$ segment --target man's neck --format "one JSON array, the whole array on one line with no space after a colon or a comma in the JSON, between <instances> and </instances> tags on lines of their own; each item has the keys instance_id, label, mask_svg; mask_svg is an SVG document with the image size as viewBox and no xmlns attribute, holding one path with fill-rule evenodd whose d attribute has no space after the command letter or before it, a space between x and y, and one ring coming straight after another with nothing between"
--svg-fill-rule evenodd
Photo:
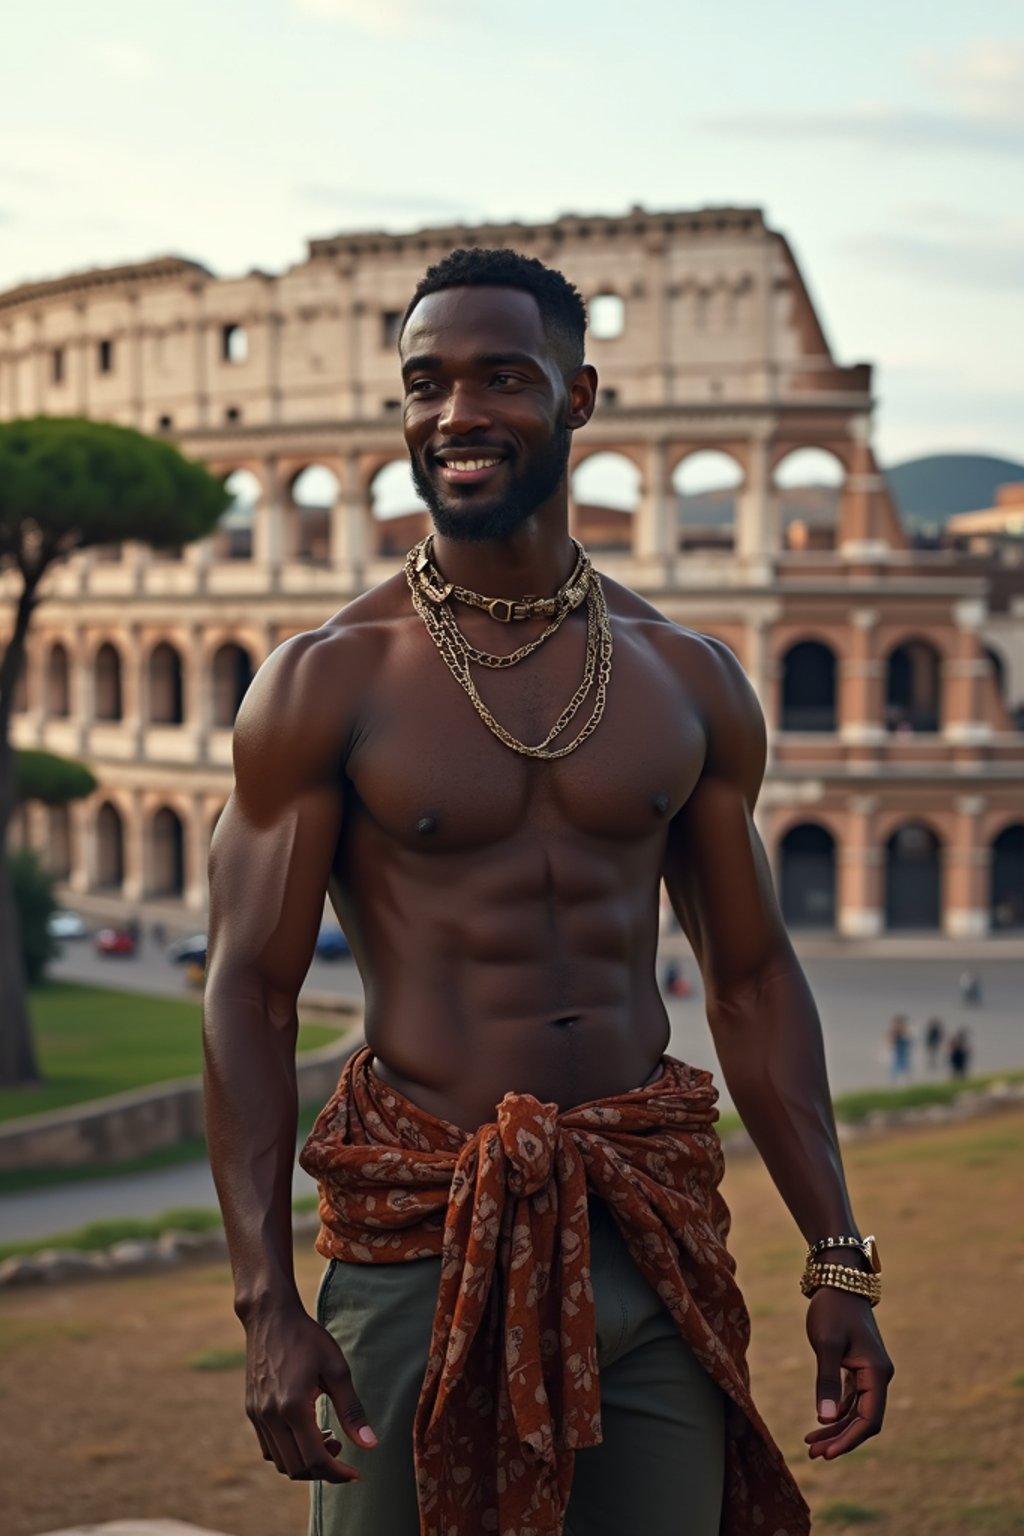
<instances>
[{"instance_id":1,"label":"man's neck","mask_svg":"<svg viewBox=\"0 0 1024 1536\"><path fill-rule=\"evenodd\" d=\"M432 560L446 580L486 595L515 598L526 596L550 596L569 578L576 563L576 551L569 535L566 519L554 526L538 527L532 520L506 540L475 542L447 538L435 532L432 544Z\"/></svg>"}]
</instances>

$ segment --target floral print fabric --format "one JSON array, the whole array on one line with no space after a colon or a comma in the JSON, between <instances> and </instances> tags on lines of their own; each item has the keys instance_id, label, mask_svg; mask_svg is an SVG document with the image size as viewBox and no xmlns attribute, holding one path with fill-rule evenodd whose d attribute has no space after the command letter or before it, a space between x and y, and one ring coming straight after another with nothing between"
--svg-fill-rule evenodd
<instances>
[{"instance_id":1,"label":"floral print fabric","mask_svg":"<svg viewBox=\"0 0 1024 1536\"><path fill-rule=\"evenodd\" d=\"M561 1111L526 1094L507 1094L492 1122L471 1133L429 1114L378 1078L367 1048L352 1057L308 1139L299 1161L319 1182L321 1228L316 1247L324 1257L372 1265L441 1255L440 1282L428 1362L415 1422L413 1443L422 1536L460 1536L479 1532L507 1536L561 1536L576 1450L601 1443L600 1394L589 1258L588 1189L606 1202L634 1260L671 1314L688 1346L730 1400L722 1536L804 1536L810 1527L807 1508L751 1399L745 1362L750 1323L725 1245L730 1217L718 1189L723 1169L711 1075L666 1056L661 1077L642 1088Z\"/></svg>"}]
</instances>

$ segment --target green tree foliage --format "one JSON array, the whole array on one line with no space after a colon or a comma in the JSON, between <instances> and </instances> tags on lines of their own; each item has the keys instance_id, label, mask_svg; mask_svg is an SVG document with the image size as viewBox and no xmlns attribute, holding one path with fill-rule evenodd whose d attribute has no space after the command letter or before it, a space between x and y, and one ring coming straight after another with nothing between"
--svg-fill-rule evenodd
<instances>
[{"instance_id":1,"label":"green tree foliage","mask_svg":"<svg viewBox=\"0 0 1024 1536\"><path fill-rule=\"evenodd\" d=\"M51 878L42 867L36 855L30 849L20 849L9 856L9 868L19 922L22 966L27 983L30 987L42 980L48 963L58 952L59 946L49 935L47 927L48 919L57 907Z\"/></svg>"},{"instance_id":2,"label":"green tree foliage","mask_svg":"<svg viewBox=\"0 0 1024 1536\"><path fill-rule=\"evenodd\" d=\"M52 563L80 549L132 540L160 548L177 548L212 532L231 500L222 483L199 464L186 460L172 444L149 438L133 429L86 420L39 417L0 424L0 573L13 569L20 573L20 590L15 590L12 615L0 611L6 641L0 654L0 1021L0 1086L37 1080L38 1069L32 1044L18 915L4 849L17 793L15 758L9 732L14 690L25 660L25 642L42 580Z\"/></svg>"},{"instance_id":3,"label":"green tree foliage","mask_svg":"<svg viewBox=\"0 0 1024 1536\"><path fill-rule=\"evenodd\" d=\"M97 779L85 764L47 752L33 749L14 751L15 798L18 803L33 801L52 807L60 807L87 796L97 787Z\"/></svg>"}]
</instances>

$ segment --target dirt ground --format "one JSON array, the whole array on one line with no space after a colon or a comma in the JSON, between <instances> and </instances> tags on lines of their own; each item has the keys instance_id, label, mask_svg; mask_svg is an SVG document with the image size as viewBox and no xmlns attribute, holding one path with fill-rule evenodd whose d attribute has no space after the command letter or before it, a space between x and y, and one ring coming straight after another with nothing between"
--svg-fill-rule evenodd
<instances>
[{"instance_id":1,"label":"dirt ground","mask_svg":"<svg viewBox=\"0 0 1024 1536\"><path fill-rule=\"evenodd\" d=\"M795 1286L803 1255L800 1241L759 1164L737 1160L727 1180L741 1278L754 1319L753 1371L756 1396L816 1512L815 1530L841 1533L864 1527L883 1536L1005 1536L1024 1531L1024 1230L1021 1220L1024 1114L1016 1111L960 1126L908 1133L850 1147L846 1162L860 1220L878 1234L884 1261L885 1299L878 1315L897 1368L884 1435L836 1464L808 1463L801 1438L812 1427L813 1365L803 1332L803 1303ZM297 1536L305 1530L307 1490L290 1484L262 1462L243 1412L238 1326L232 1314L225 1266L180 1269L167 1276L86 1283L3 1295L0 1306L0 1524L4 1536L27 1536L65 1526L132 1516L171 1516L238 1536ZM298 1262L303 1290L311 1305L321 1263L307 1253ZM195 1362L211 1355L220 1368L199 1369Z\"/></svg>"}]
</instances>

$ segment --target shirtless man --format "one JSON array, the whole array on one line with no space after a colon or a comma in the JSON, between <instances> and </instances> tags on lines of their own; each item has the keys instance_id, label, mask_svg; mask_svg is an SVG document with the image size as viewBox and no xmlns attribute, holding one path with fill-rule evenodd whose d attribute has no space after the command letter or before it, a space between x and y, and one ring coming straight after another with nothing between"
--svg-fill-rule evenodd
<instances>
[{"instance_id":1,"label":"shirtless man","mask_svg":"<svg viewBox=\"0 0 1024 1536\"><path fill-rule=\"evenodd\" d=\"M449 1147L452 1166L506 1169L509 1217L495 1217L496 1282L479 1306L513 1304L507 1245L550 1208L519 1166L509 1119L528 1111L537 1126L586 1170L603 1428L566 1435L546 1517L520 1517L519 1532L560 1530L575 1444L579 1448L565 1532L679 1536L684 1504L691 1536L720 1530L725 1423L737 1405L756 1419L731 1364L710 1375L718 1346L687 1330L694 1309L671 1285L700 1286L701 1239L673 1230L673 1283L655 1295L616 1186L596 1198L598 1145L579 1106L609 1102L617 1120L676 1092L697 1105L701 1075L662 1058L670 1032L655 973L661 879L701 966L716 1053L733 1099L806 1243L848 1239L826 1257L845 1267L811 1288L806 1327L817 1362L817 1428L807 1435L811 1457L835 1458L879 1431L891 1369L867 1299L871 1246L861 1249L842 1173L815 1005L781 919L753 813L765 766L764 718L741 668L724 644L678 627L616 581L588 576L568 532L568 447L595 409L597 375L583 360L584 307L562 275L509 252L458 252L430 270L412 298L401 338L405 433L415 482L433 517L434 537L416 562L270 655L247 694L235 730L236 784L212 843L210 960L205 1006L209 1142L248 1346L247 1408L264 1456L289 1478L314 1480L313 1531L398 1536L424 1531L500 1529L485 1489L475 1514L440 1520L435 1479L412 1471L412 1425L437 1303L436 1345L453 1359L438 1289L447 1182L416 1240L354 1229L352 1186L331 1183L352 1139L377 1144L352 1107L416 1130L405 1179L419 1179L425 1145ZM332 1257L316 1321L304 1311L293 1278L290 1208L296 1127L296 1000L312 955L326 890L348 937L365 986L367 1047L359 1078L322 1118L306 1152L326 1194L321 1251ZM524 659L506 668L466 667L461 688L428 620L446 614L476 652L506 655L557 628ZM540 756L521 747L542 742L585 677L588 654L594 674L585 700ZM806 1530L797 1495L766 1529ZM685 1155L715 1160L699 1111ZM743 1450L725 1464L728 1502L745 1467ZM546 1453L524 1430L518 1473ZM416 1429L417 1456L427 1460L431 1398ZM613 1330L636 1303L637 1347ZM509 616L531 593L558 603ZM551 1287L568 1284L565 1236ZM510 1356L502 1395L523 1389ZM486 607L446 592L448 583L484 598ZM730 1261L716 1249L718 1295ZM575 1220L563 1188L558 1221ZM477 1467L455 1470L476 1489Z\"/></svg>"}]
</instances>

